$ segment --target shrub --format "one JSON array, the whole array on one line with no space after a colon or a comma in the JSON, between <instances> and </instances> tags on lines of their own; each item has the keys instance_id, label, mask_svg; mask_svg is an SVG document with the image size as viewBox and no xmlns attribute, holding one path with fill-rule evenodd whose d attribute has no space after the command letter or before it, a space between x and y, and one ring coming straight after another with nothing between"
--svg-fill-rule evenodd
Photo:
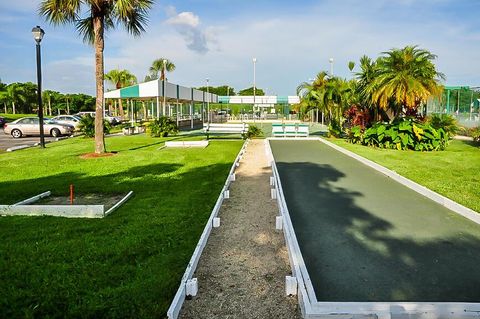
<instances>
[{"instance_id":1,"label":"shrub","mask_svg":"<svg viewBox=\"0 0 480 319\"><path fill-rule=\"evenodd\" d=\"M392 123L383 123L379 122L364 131L360 126L355 126L350 130L348 138L350 142L376 147L403 150L427 151L442 150L448 145L449 136L442 128L436 129L428 123L421 123L412 118L400 119Z\"/></svg>"},{"instance_id":2,"label":"shrub","mask_svg":"<svg viewBox=\"0 0 480 319\"><path fill-rule=\"evenodd\" d=\"M356 126L360 126L363 129L369 125L371 121L371 117L369 112L367 109L363 109L359 106L355 105L352 105L349 109L345 111L344 116L346 120L346 127L348 128Z\"/></svg>"},{"instance_id":3,"label":"shrub","mask_svg":"<svg viewBox=\"0 0 480 319\"><path fill-rule=\"evenodd\" d=\"M175 122L169 118L164 116L163 116L158 119L156 119L152 122L150 123L149 127L150 131L150 135L153 137L166 137L169 135L173 135L177 133L178 133L178 128Z\"/></svg>"},{"instance_id":4,"label":"shrub","mask_svg":"<svg viewBox=\"0 0 480 319\"><path fill-rule=\"evenodd\" d=\"M430 116L429 116L427 120L427 124L428 123L435 129L442 129L451 137L455 135L459 130L459 127L457 121L453 116L446 114L434 114Z\"/></svg>"},{"instance_id":5,"label":"shrub","mask_svg":"<svg viewBox=\"0 0 480 319\"><path fill-rule=\"evenodd\" d=\"M340 123L341 122L335 119L332 119L329 124L328 127L328 137L340 137L342 134L342 128Z\"/></svg>"},{"instance_id":6,"label":"shrub","mask_svg":"<svg viewBox=\"0 0 480 319\"><path fill-rule=\"evenodd\" d=\"M472 128L469 130L469 134L473 139L475 142L479 143L480 141L480 127L475 127L477 128Z\"/></svg>"},{"instance_id":7,"label":"shrub","mask_svg":"<svg viewBox=\"0 0 480 319\"><path fill-rule=\"evenodd\" d=\"M244 139L250 138L257 137L263 134L263 131L258 127L254 125L249 125L248 131L244 134L242 135Z\"/></svg>"},{"instance_id":8,"label":"shrub","mask_svg":"<svg viewBox=\"0 0 480 319\"><path fill-rule=\"evenodd\" d=\"M86 137L91 138L95 136L95 118L89 115L85 115L80 120L78 128L81 133ZM104 120L104 134L109 134L111 127L110 123L108 121Z\"/></svg>"}]
</instances>

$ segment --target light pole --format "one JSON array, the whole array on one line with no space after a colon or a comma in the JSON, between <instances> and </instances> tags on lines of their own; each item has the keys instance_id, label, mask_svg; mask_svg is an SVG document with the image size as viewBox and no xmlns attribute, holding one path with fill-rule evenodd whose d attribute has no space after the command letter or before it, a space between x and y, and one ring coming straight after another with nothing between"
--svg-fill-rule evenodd
<instances>
[{"instance_id":1,"label":"light pole","mask_svg":"<svg viewBox=\"0 0 480 319\"><path fill-rule=\"evenodd\" d=\"M37 88L38 110L39 123L40 135L40 144L41 148L45 148L44 129L43 116L42 93L41 84L42 80L41 71L41 50L40 43L45 33L43 29L39 26L35 26L32 30L33 37L36 42L36 51L37 73Z\"/></svg>"},{"instance_id":2,"label":"light pole","mask_svg":"<svg viewBox=\"0 0 480 319\"><path fill-rule=\"evenodd\" d=\"M165 73L167 60L165 59L163 59L163 76L162 80L163 94L163 116L166 116L166 95L165 91L166 87L165 78Z\"/></svg>"},{"instance_id":3,"label":"light pole","mask_svg":"<svg viewBox=\"0 0 480 319\"><path fill-rule=\"evenodd\" d=\"M255 122L255 112L256 94L256 64L257 60L254 56L253 61L253 118Z\"/></svg>"},{"instance_id":4,"label":"light pole","mask_svg":"<svg viewBox=\"0 0 480 319\"><path fill-rule=\"evenodd\" d=\"M210 101L209 94L209 78L206 78L207 92L207 119L208 123L210 123L210 119L209 102Z\"/></svg>"},{"instance_id":5,"label":"light pole","mask_svg":"<svg viewBox=\"0 0 480 319\"><path fill-rule=\"evenodd\" d=\"M333 77L333 70L334 58L330 58L329 60L330 66L330 77Z\"/></svg>"}]
</instances>

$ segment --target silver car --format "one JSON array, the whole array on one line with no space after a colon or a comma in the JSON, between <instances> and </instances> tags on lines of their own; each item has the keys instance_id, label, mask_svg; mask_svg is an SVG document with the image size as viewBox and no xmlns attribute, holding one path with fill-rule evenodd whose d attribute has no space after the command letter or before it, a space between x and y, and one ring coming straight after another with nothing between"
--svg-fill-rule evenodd
<instances>
[{"instance_id":1,"label":"silver car","mask_svg":"<svg viewBox=\"0 0 480 319\"><path fill-rule=\"evenodd\" d=\"M68 124L74 126L75 129L77 129L80 123L81 118L80 116L72 115L58 115L60 116L56 116L51 119L53 121L62 124Z\"/></svg>"},{"instance_id":2,"label":"silver car","mask_svg":"<svg viewBox=\"0 0 480 319\"><path fill-rule=\"evenodd\" d=\"M20 138L27 135L40 135L39 121L39 117L25 117L4 125L4 134L11 134L15 138ZM74 126L66 124L63 124L52 121L49 119L44 119L44 131L45 135L50 135L54 137L58 137L62 135L69 135L73 134L74 130Z\"/></svg>"}]
</instances>

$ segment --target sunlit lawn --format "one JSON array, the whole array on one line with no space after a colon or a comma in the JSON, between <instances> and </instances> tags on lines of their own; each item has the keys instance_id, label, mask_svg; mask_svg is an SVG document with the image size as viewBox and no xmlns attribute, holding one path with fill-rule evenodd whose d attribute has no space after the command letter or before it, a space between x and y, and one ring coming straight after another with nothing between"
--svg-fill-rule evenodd
<instances>
[{"instance_id":1,"label":"sunlit lawn","mask_svg":"<svg viewBox=\"0 0 480 319\"><path fill-rule=\"evenodd\" d=\"M48 145L46 150L32 149L0 154L0 204L9 204L48 190L56 194L68 194L68 186L74 183L77 193L125 193L132 189L135 196L113 214L103 219L73 219L49 217L0 217L0 318L39 317L59 318L88 317L160 318L164 316L227 175L233 161L243 141L214 141L205 149L160 149L164 140L141 136L107 138L107 148L119 153L112 157L86 160L78 158L80 154L93 151L93 141L77 138Z\"/></svg>"}]
</instances>

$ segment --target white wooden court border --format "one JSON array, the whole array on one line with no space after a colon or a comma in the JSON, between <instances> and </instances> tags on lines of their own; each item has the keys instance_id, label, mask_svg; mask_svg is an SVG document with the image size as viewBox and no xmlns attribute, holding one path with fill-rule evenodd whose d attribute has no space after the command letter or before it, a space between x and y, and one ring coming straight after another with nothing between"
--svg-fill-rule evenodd
<instances>
[{"instance_id":1,"label":"white wooden court border","mask_svg":"<svg viewBox=\"0 0 480 319\"><path fill-rule=\"evenodd\" d=\"M279 209L282 217L284 234L288 250L292 273L297 280L297 294L300 308L304 318L377 318L381 319L406 318L412 319L417 318L480 318L480 303L438 302L319 302L316 296L297 241L284 196L281 182L271 148L269 140L301 140L297 138L288 139L284 138L268 138L265 143L267 156L271 164L275 182ZM321 138L306 138L303 140L317 140L359 161L392 178L398 182L435 201L455 212L479 224L480 219L477 213L396 173L384 167Z\"/></svg>"},{"instance_id":2,"label":"white wooden court border","mask_svg":"<svg viewBox=\"0 0 480 319\"><path fill-rule=\"evenodd\" d=\"M117 209L133 195L133 191L131 191L125 195L122 199L105 212L104 205L30 205L43 198L50 196L52 192L48 191L16 203L12 205L0 205L0 215L9 216L49 216L73 218L103 218L110 214Z\"/></svg>"},{"instance_id":3,"label":"white wooden court border","mask_svg":"<svg viewBox=\"0 0 480 319\"><path fill-rule=\"evenodd\" d=\"M180 283L179 287L167 312L167 317L170 319L177 319L186 296L187 285L192 278L194 274L204 248L206 246L208 238L214 226L214 219L215 221L215 227L221 221L215 220L217 217L224 199L228 198L228 196L224 196L229 193L229 187L232 181L232 177L238 164L242 157L248 144L248 140L246 140L233 163L231 168L228 174L224 185L219 195L217 200L195 249L193 254L188 264Z\"/></svg>"}]
</instances>

